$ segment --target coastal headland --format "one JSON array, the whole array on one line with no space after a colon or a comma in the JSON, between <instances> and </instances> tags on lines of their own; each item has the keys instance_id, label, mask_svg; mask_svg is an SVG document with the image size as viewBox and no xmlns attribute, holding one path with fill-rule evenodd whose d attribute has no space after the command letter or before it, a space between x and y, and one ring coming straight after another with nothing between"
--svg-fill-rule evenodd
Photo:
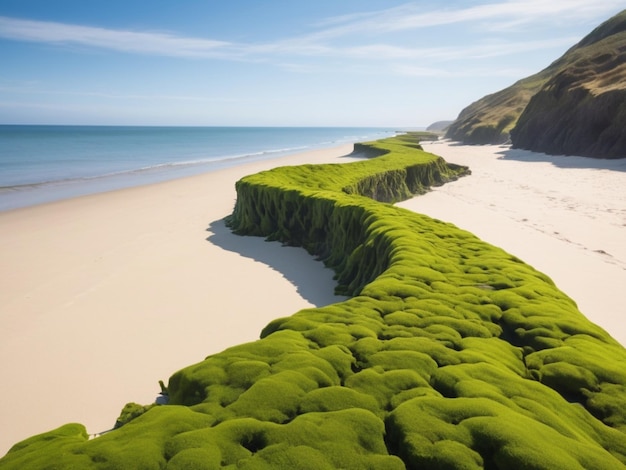
<instances>
[{"instance_id":1,"label":"coastal headland","mask_svg":"<svg viewBox=\"0 0 626 470\"><path fill-rule=\"evenodd\" d=\"M350 297L340 302L281 315L276 309L260 340L229 348L174 374L169 381L170 406L145 407L144 413L113 432L88 442L85 428L72 424L18 445L4 460L15 465L56 456L91 464L166 462L174 469L201 462L209 469L246 460L257 468L308 462L315 468L383 466L387 468L463 462L469 468L530 465L534 468L619 467L626 462L624 399L626 350L613 338L581 313L573 299L561 291L548 276L516 257L450 224L389 204L459 176L464 169L421 151L408 138L371 144L382 156L345 165L304 165L251 174L237 182L237 198L227 224L239 234L260 235L290 245L303 246L334 270L339 292ZM97 319L116 308L104 300L111 296L122 303L116 331L135 349L175 311L135 324L132 301L143 281L154 307L165 304L160 289L192 278L215 296L224 296L224 281L203 278L193 269L175 269L179 252L167 257L154 252L113 272L129 291L125 301L118 291L101 291L113 273L100 276L80 262L75 281L97 280L59 302L60 312L39 310L26 324L16 308L13 335L24 341L34 329L60 324L69 338L81 337L85 326L102 335ZM99 213L88 239L102 237L114 247L127 246L134 255L156 238L156 248L180 249L176 223L164 216L153 192L143 200L144 209L153 208L151 229L130 240L125 230L117 241L102 235L117 213ZM9 301L24 302L43 291L57 292L54 283L63 276L47 258L39 270L50 269L35 290L20 291L18 282ZM163 341L154 341L153 350L177 351L186 331L197 329L197 323L175 318ZM97 291L94 300L105 302L101 311L78 309L89 325L64 321L64 311ZM214 320L233 315L232 304L223 304L206 331L207 343L225 332ZM250 293L248 285L235 278L235 291L254 300L254 307L238 310L244 319L254 317L261 301ZM182 212L187 200L180 187L167 195L173 212ZM23 210L1 216L0 223L34 220ZM46 239L45 224L31 228L33 249ZM85 230L84 221L69 218L64 236ZM103 337L122 365L129 351L116 351L114 335ZM77 248L53 246L60 265ZM182 312L187 307L178 291L170 300ZM126 224L132 227L139 207L131 207ZM225 231L216 234L222 247L231 243ZM94 342L73 353L83 360L79 353L98 349ZM117 211L131 200L128 192L118 200ZM276 290L270 292L272 308L281 303ZM17 235L7 247L24 249ZM23 368L33 382L41 384L41 377ZM38 350L30 359L46 358L46 351ZM219 227L221 219L213 219L208 226ZM51 349L62 350L66 343L58 343ZM184 268L198 267L189 259ZM154 283L166 273L166 283Z\"/></svg>"}]
</instances>

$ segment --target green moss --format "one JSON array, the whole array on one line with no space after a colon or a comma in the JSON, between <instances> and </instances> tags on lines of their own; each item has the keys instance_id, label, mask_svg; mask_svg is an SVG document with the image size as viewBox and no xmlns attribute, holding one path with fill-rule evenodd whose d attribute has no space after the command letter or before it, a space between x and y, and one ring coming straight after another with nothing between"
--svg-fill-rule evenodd
<instances>
[{"instance_id":1,"label":"green moss","mask_svg":"<svg viewBox=\"0 0 626 470\"><path fill-rule=\"evenodd\" d=\"M625 468L626 458L626 350L600 328L587 320L549 278L507 253L451 225L384 203L459 176L466 171L418 149L419 144L409 136L359 145L375 158L343 165L285 167L247 177L237 183L238 200L228 224L238 233L262 236L303 247L335 270L339 291L352 295L346 301L320 308L309 308L269 323L257 341L232 347L173 374L168 383L169 406L131 407L124 426L89 442L82 426L70 425L17 444L0 462L2 469L85 468L314 469L493 468Z\"/></svg>"},{"instance_id":2,"label":"green moss","mask_svg":"<svg viewBox=\"0 0 626 470\"><path fill-rule=\"evenodd\" d=\"M398 452L412 468L548 468L553 469L620 468L624 465L604 449L576 436L565 436L550 426L536 421L510 408L483 398L463 398L451 399L423 397L406 402L391 413L388 422L390 437L398 447Z\"/></svg>"},{"instance_id":3,"label":"green moss","mask_svg":"<svg viewBox=\"0 0 626 470\"><path fill-rule=\"evenodd\" d=\"M78 468L82 467L87 468L93 463L88 456L75 453L73 449L80 448L88 439L88 435L84 426L76 423L67 424L49 432L34 436L15 444L10 450L6 457L0 460L0 467L4 468L23 469L29 468L38 469L62 470L68 468Z\"/></svg>"},{"instance_id":4,"label":"green moss","mask_svg":"<svg viewBox=\"0 0 626 470\"><path fill-rule=\"evenodd\" d=\"M149 405L145 406L134 403L128 403L123 408L120 415L117 420L114 427L118 428L126 424L136 418L140 416L151 408L156 405Z\"/></svg>"},{"instance_id":5,"label":"green moss","mask_svg":"<svg viewBox=\"0 0 626 470\"><path fill-rule=\"evenodd\" d=\"M306 395L302 400L300 404L300 413L334 411L355 408L362 408L370 411L374 413L378 412L378 404L374 398L370 395L358 392L350 388L339 386L332 386L313 390Z\"/></svg>"},{"instance_id":6,"label":"green moss","mask_svg":"<svg viewBox=\"0 0 626 470\"><path fill-rule=\"evenodd\" d=\"M254 360L242 360L230 364L224 369L228 378L228 384L233 387L245 389L249 387L257 381L270 375L270 366L266 362Z\"/></svg>"},{"instance_id":7,"label":"green moss","mask_svg":"<svg viewBox=\"0 0 626 470\"><path fill-rule=\"evenodd\" d=\"M228 407L228 410L239 416L249 416L260 420L281 423L291 420L296 416L301 399L307 392L316 388L317 383L304 373L288 370L257 381L239 397L237 401Z\"/></svg>"}]
</instances>

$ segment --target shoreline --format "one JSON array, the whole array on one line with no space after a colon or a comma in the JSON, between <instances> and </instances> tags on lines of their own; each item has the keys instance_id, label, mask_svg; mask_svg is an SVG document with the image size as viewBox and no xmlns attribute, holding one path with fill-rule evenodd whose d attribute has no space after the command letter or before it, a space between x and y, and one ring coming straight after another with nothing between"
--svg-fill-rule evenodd
<instances>
[{"instance_id":1,"label":"shoreline","mask_svg":"<svg viewBox=\"0 0 626 470\"><path fill-rule=\"evenodd\" d=\"M318 150L326 150L327 146L290 152L286 154L279 151L269 153L279 154L269 159L265 153L228 158L201 163L177 166L172 164L143 169L91 177L27 184L14 187L0 187L0 213L83 197L146 186L150 186L221 171L239 167L247 167L257 163L270 162L302 153L314 152ZM332 146L327 149L336 148Z\"/></svg>"},{"instance_id":2,"label":"shoreline","mask_svg":"<svg viewBox=\"0 0 626 470\"><path fill-rule=\"evenodd\" d=\"M0 165L7 170L0 180L0 212L20 208L93 194L168 181L262 161L277 159L300 153L331 148L344 144L381 138L399 132L386 128L321 128L303 127L281 128L245 127L167 127L123 126L18 126L8 131L0 125ZM89 155L98 155L100 158L84 158ZM36 158L40 153L44 158Z\"/></svg>"},{"instance_id":3,"label":"shoreline","mask_svg":"<svg viewBox=\"0 0 626 470\"><path fill-rule=\"evenodd\" d=\"M234 182L246 175L283 165L348 162L353 144L301 153L174 180L0 212L0 263L7 290L0 292L0 309L5 327L0 349L3 358L0 372L11 385L0 405L0 418L15 435L0 438L0 455L19 440L73 421L85 424L90 435L109 430L126 402L152 403L159 393L158 379L166 381L173 372L234 345L255 340L268 322L310 306L319 306L343 300L334 295L333 273L300 248L286 247L255 237L236 237L224 225L222 218L231 213L236 198ZM614 265L609 278L597 265L602 253L558 251L575 245L539 232L535 225L547 222L533 217L544 200L530 190L518 208L507 192L512 181L491 173L500 163L519 163L512 174L528 180L534 176L526 162L500 158L501 147L472 147L423 142L424 148L456 164L467 158L473 174L398 205L453 223L508 251L552 278L560 289L577 301L584 315L617 336L624 331L617 316L606 318L614 304L626 271ZM579 279L601 297L582 298L567 288L567 278ZM585 311L587 303L599 302L599 313ZM580 259L587 263L571 269L571 259ZM550 258L565 276L551 271ZM485 193L501 203L477 197ZM550 212L554 224L561 213ZM576 276L581 268L591 277ZM614 248L612 256L622 256Z\"/></svg>"}]
</instances>

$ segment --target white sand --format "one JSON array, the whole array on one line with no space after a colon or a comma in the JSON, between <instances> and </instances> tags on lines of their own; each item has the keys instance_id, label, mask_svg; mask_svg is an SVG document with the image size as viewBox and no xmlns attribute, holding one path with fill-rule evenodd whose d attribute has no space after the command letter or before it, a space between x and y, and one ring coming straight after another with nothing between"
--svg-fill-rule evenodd
<instances>
[{"instance_id":1,"label":"white sand","mask_svg":"<svg viewBox=\"0 0 626 470\"><path fill-rule=\"evenodd\" d=\"M424 150L440 155L450 162L470 166L472 175L435 189L429 193L398 205L452 223L513 254L551 277L558 287L576 301L581 312L592 321L605 329L622 344L626 346L626 304L622 298L626 285L626 160L601 160L578 157L557 157L499 146L463 146L445 142L423 143Z\"/></svg>"},{"instance_id":2,"label":"white sand","mask_svg":"<svg viewBox=\"0 0 626 470\"><path fill-rule=\"evenodd\" d=\"M21 439L69 422L82 422L91 434L111 428L125 402L151 403L159 393L158 380L166 381L173 372L233 345L255 340L268 321L310 306L324 305L343 299L333 295L332 273L300 249L288 248L253 237L239 237L231 234L220 220L231 212L235 199L234 182L243 176L279 165L347 161L337 157L351 153L352 145L337 147L168 182L0 213L0 321L0 374L3 384L0 406L0 456ZM584 313L626 345L621 292L626 285L626 161L614 162L555 158L515 151L502 160L504 148L452 146L438 143L425 146L450 161L470 165L473 174L401 205L453 223L515 254L552 277L578 303Z\"/></svg>"},{"instance_id":3,"label":"white sand","mask_svg":"<svg viewBox=\"0 0 626 470\"><path fill-rule=\"evenodd\" d=\"M337 158L351 153L352 145L311 152L154 185L145 186L0 213L0 319L0 376L3 382L0 403L0 456L19 440L72 421L85 424L90 434L110 429L126 402L152 403L160 391L158 380L166 382L172 373L230 346L258 339L261 329L270 321L308 307L325 305L344 299L334 296L333 273L301 249L283 247L260 238L235 236L224 225L221 219L232 212L236 196L234 183L243 176L280 165L345 161Z\"/></svg>"}]
</instances>

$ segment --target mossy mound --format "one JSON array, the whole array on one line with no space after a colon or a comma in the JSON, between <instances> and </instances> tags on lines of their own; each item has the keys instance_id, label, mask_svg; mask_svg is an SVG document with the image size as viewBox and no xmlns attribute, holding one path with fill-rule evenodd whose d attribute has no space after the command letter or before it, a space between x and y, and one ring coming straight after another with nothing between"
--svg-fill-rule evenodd
<instances>
[{"instance_id":1,"label":"mossy mound","mask_svg":"<svg viewBox=\"0 0 626 470\"><path fill-rule=\"evenodd\" d=\"M343 165L285 167L249 176L237 182L238 201L229 222L234 231L303 246L337 272L338 291L353 296L345 302L301 311L268 324L258 341L230 348L174 374L168 382L169 405L151 407L116 430L89 442L81 426L71 425L17 444L0 462L0 468L265 469L587 469L626 468L626 350L599 327L588 321L548 277L511 255L451 225L394 206L390 203L466 172L420 150L406 137L367 144L380 157Z\"/></svg>"}]
</instances>

